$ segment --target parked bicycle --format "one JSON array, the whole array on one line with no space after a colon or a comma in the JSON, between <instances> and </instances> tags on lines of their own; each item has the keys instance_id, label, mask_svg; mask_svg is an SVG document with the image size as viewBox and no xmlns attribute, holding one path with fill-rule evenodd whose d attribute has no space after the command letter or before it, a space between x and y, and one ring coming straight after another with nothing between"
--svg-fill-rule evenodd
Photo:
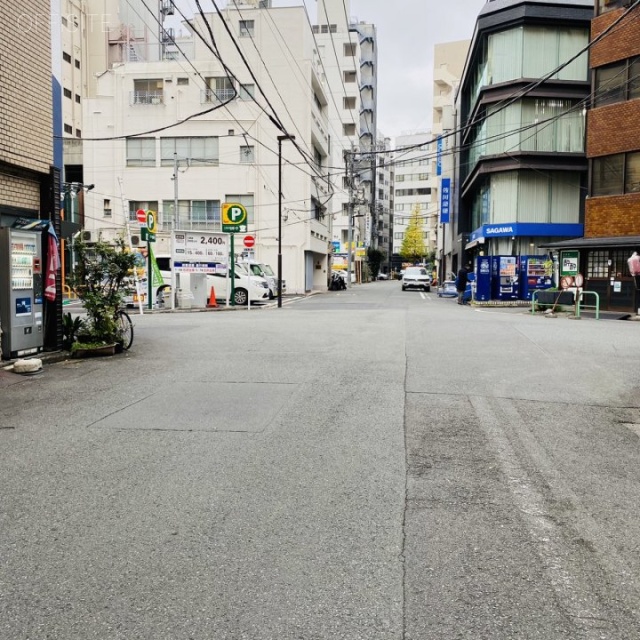
<instances>
[{"instance_id":1,"label":"parked bicycle","mask_svg":"<svg viewBox=\"0 0 640 640\"><path fill-rule=\"evenodd\" d=\"M134 331L133 324L130 317L127 312L122 309L118 309L115 314L115 319L123 349L127 350L132 346L134 335Z\"/></svg>"}]
</instances>

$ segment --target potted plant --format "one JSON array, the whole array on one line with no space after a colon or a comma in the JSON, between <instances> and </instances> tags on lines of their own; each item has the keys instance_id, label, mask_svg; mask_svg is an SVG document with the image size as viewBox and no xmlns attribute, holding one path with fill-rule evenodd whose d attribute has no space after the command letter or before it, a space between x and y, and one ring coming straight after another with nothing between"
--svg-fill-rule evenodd
<instances>
[{"instance_id":1,"label":"potted plant","mask_svg":"<svg viewBox=\"0 0 640 640\"><path fill-rule=\"evenodd\" d=\"M77 260L71 275L70 284L77 294L87 314L87 318L78 329L71 345L72 356L83 357L90 355L111 355L116 351L116 347L121 340L120 332L116 317L116 313L122 304L130 275L135 267L136 259L133 253L129 252L122 239L118 239L113 245L100 240L91 246L79 241L74 247Z\"/></svg>"},{"instance_id":2,"label":"potted plant","mask_svg":"<svg viewBox=\"0 0 640 640\"><path fill-rule=\"evenodd\" d=\"M76 342L77 338L81 331L84 323L81 317L77 316L74 317L68 312L63 315L62 321L63 337L63 349L70 350L74 342Z\"/></svg>"}]
</instances>

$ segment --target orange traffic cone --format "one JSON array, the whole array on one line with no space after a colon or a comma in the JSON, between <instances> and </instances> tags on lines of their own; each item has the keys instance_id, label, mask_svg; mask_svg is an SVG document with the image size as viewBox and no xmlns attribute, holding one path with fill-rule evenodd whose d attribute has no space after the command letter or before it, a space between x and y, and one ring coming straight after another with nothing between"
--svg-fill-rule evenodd
<instances>
[{"instance_id":1,"label":"orange traffic cone","mask_svg":"<svg viewBox=\"0 0 640 640\"><path fill-rule=\"evenodd\" d=\"M218 306L216 301L215 290L213 286L211 286L209 300L207 306L210 307L216 307Z\"/></svg>"}]
</instances>

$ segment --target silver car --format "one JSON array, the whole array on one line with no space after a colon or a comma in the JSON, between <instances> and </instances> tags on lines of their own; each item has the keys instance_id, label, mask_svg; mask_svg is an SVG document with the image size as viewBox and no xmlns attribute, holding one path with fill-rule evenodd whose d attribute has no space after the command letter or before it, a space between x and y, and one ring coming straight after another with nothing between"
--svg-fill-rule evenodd
<instances>
[{"instance_id":1,"label":"silver car","mask_svg":"<svg viewBox=\"0 0 640 640\"><path fill-rule=\"evenodd\" d=\"M402 286L402 290L405 291L408 289L421 289L426 292L430 292L432 282L431 277L426 268L422 267L407 267L405 270L401 280Z\"/></svg>"}]
</instances>

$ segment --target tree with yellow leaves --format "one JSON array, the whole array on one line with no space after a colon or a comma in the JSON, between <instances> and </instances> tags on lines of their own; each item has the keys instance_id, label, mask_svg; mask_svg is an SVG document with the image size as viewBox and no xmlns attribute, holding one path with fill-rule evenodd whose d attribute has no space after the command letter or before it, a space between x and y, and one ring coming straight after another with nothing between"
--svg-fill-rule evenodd
<instances>
[{"instance_id":1,"label":"tree with yellow leaves","mask_svg":"<svg viewBox=\"0 0 640 640\"><path fill-rule=\"evenodd\" d=\"M417 202L413 207L410 220L405 233L400 252L402 258L413 263L421 262L426 255L427 251L424 241L423 226L423 222L420 213L420 206Z\"/></svg>"}]
</instances>

